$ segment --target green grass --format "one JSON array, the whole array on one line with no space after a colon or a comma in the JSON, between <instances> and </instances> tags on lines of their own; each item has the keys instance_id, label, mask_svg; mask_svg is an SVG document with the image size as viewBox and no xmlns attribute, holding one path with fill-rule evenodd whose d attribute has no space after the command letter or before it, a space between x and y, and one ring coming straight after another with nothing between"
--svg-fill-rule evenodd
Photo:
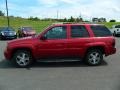
<instances>
[{"instance_id":1,"label":"green grass","mask_svg":"<svg viewBox=\"0 0 120 90\"><path fill-rule=\"evenodd\" d=\"M40 32L53 23L55 22L51 21L34 21L21 18L16 18L10 17L10 26L12 27L17 31L19 27L24 26L28 26L33 27L36 31L38 34ZM0 17L0 27L7 26L7 18L5 17ZM104 22L106 23L101 23L99 24L103 24L109 28L110 28L113 26L111 25L120 24L120 22Z\"/></svg>"},{"instance_id":2,"label":"green grass","mask_svg":"<svg viewBox=\"0 0 120 90\"><path fill-rule=\"evenodd\" d=\"M103 24L109 28L112 28L113 25L118 25L119 24L120 26L120 22L103 22L105 23L101 23Z\"/></svg>"},{"instance_id":3,"label":"green grass","mask_svg":"<svg viewBox=\"0 0 120 90\"><path fill-rule=\"evenodd\" d=\"M10 20L10 26L12 27L17 31L19 27L24 26L28 26L33 27L36 31L38 33L42 31L43 29L47 27L53 23L55 22L49 21L34 21L20 18L15 18L11 17ZM0 27L7 26L7 18L5 17L0 17Z\"/></svg>"}]
</instances>

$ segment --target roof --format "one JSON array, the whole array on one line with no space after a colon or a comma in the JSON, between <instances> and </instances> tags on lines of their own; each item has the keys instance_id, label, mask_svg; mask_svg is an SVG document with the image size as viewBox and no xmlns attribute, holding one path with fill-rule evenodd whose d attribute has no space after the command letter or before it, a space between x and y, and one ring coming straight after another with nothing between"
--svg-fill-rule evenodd
<instances>
[{"instance_id":1,"label":"roof","mask_svg":"<svg viewBox=\"0 0 120 90\"><path fill-rule=\"evenodd\" d=\"M104 25L102 24L89 23L53 23L52 25L58 26L63 25L61 26L66 25Z\"/></svg>"}]
</instances>

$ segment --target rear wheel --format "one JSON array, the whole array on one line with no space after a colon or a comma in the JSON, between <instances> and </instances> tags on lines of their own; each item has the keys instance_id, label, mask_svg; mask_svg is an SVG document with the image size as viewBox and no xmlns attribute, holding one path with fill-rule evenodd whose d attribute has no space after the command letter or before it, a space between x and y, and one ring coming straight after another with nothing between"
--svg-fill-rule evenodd
<instances>
[{"instance_id":1,"label":"rear wheel","mask_svg":"<svg viewBox=\"0 0 120 90\"><path fill-rule=\"evenodd\" d=\"M89 50L86 56L85 60L87 64L93 66L100 65L103 59L103 55L102 52L98 49L91 49L93 50Z\"/></svg>"},{"instance_id":2,"label":"rear wheel","mask_svg":"<svg viewBox=\"0 0 120 90\"><path fill-rule=\"evenodd\" d=\"M32 59L31 53L29 51L23 50L19 50L17 51L16 51L13 57L13 60L15 64L19 67L23 67L21 68L27 67L31 65L33 60Z\"/></svg>"}]
</instances>

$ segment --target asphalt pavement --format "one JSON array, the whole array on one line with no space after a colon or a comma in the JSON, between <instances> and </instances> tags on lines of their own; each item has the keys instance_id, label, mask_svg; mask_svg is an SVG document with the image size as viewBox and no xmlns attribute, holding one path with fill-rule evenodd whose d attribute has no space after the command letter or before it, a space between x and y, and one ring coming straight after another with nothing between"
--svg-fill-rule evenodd
<instances>
[{"instance_id":1,"label":"asphalt pavement","mask_svg":"<svg viewBox=\"0 0 120 90\"><path fill-rule=\"evenodd\" d=\"M5 60L3 54L3 52L6 46L6 42L8 41L0 41L0 90L120 90L120 38L116 38L116 41L117 53L108 57L105 57L104 61L103 61L102 65L93 67L82 64L84 63L77 62L73 62L55 63L56 62L50 63L37 63L32 66L33 67L27 68L18 68L14 67L11 62Z\"/></svg>"}]
</instances>

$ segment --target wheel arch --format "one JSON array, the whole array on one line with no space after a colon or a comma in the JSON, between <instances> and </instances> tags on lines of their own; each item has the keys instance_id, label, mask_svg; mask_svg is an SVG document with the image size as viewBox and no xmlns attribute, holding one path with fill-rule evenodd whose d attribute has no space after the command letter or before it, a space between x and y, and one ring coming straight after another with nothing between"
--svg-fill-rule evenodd
<instances>
[{"instance_id":1,"label":"wheel arch","mask_svg":"<svg viewBox=\"0 0 120 90\"><path fill-rule=\"evenodd\" d=\"M32 56L33 60L34 58L34 56L31 48L27 47L21 47L17 48L14 48L12 51L12 58L16 51L17 52L18 50L22 50L29 51Z\"/></svg>"},{"instance_id":2,"label":"wheel arch","mask_svg":"<svg viewBox=\"0 0 120 90\"><path fill-rule=\"evenodd\" d=\"M93 46L88 48L87 47L86 53L90 51L91 50L96 49L100 50L103 54L105 54L105 50L104 46Z\"/></svg>"}]
</instances>

